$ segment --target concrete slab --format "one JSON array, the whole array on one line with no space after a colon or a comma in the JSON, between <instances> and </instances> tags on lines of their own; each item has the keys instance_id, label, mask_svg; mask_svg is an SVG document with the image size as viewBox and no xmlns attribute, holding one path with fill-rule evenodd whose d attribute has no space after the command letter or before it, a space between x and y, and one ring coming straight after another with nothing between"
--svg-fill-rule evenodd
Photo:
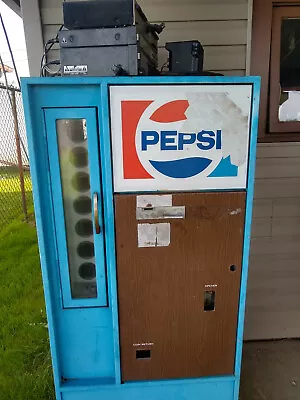
<instances>
[{"instance_id":1,"label":"concrete slab","mask_svg":"<svg viewBox=\"0 0 300 400\"><path fill-rule=\"evenodd\" d=\"M283 340L281 341L249 342L244 344L242 372L240 400L300 400L300 340Z\"/></svg>"}]
</instances>

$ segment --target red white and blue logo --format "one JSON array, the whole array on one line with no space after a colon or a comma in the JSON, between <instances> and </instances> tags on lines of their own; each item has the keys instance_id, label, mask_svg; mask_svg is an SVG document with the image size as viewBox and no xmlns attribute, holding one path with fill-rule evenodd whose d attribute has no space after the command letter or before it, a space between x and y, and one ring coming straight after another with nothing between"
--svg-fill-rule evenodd
<instances>
[{"instance_id":1,"label":"red white and blue logo","mask_svg":"<svg viewBox=\"0 0 300 400\"><path fill-rule=\"evenodd\" d=\"M188 100L174 100L158 106L154 101L142 101L126 100L121 102L122 124L123 164L124 179L153 179L159 174L168 178L178 179L195 177L201 173L211 177L232 176L237 176L237 168L231 164L230 159L222 159L222 129L209 130L200 126L197 130L192 131L184 129L187 119L186 112L189 106Z\"/></svg>"},{"instance_id":2,"label":"red white and blue logo","mask_svg":"<svg viewBox=\"0 0 300 400\"><path fill-rule=\"evenodd\" d=\"M249 119L251 104L251 86L218 85L208 86L199 84L193 85L114 86L110 88L110 106L114 183L114 187L117 192L137 191L218 189L223 188L246 188L247 165L249 138Z\"/></svg>"}]
</instances>

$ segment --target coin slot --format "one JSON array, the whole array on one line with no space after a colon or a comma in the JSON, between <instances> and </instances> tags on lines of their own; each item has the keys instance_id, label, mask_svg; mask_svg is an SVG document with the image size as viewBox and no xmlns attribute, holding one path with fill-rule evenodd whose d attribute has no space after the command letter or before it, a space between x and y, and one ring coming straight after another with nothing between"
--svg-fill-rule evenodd
<instances>
[{"instance_id":1,"label":"coin slot","mask_svg":"<svg viewBox=\"0 0 300 400\"><path fill-rule=\"evenodd\" d=\"M147 349L143 350L136 350L136 359L150 359L151 357L151 350Z\"/></svg>"},{"instance_id":2,"label":"coin slot","mask_svg":"<svg viewBox=\"0 0 300 400\"><path fill-rule=\"evenodd\" d=\"M204 311L206 312L215 311L215 291L205 291L204 294Z\"/></svg>"}]
</instances>

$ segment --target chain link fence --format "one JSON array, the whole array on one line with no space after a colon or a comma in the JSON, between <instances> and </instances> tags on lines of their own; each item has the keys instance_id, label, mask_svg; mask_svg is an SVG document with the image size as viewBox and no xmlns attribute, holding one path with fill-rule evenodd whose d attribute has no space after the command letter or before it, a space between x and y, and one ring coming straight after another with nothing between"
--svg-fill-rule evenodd
<instances>
[{"instance_id":1,"label":"chain link fence","mask_svg":"<svg viewBox=\"0 0 300 400\"><path fill-rule=\"evenodd\" d=\"M0 85L0 231L11 221L23 214L25 220L28 216L28 208L32 207L32 188L29 167L29 163L23 106L21 93L19 89L10 87L8 89L4 86Z\"/></svg>"}]
</instances>

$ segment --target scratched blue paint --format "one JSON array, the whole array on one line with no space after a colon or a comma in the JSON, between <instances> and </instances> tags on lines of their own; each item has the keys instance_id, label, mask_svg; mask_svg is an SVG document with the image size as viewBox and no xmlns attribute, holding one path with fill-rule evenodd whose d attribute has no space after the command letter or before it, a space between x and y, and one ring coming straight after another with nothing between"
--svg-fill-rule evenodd
<instances>
[{"instance_id":1,"label":"scratched blue paint","mask_svg":"<svg viewBox=\"0 0 300 400\"><path fill-rule=\"evenodd\" d=\"M163 400L167 399L178 400L238 400L246 289L253 197L260 78L246 77L134 77L105 78L77 77L75 78L30 78L22 79L22 86L31 168L36 218L49 330L55 386L57 399L72 400L97 400L101 399L114 400ZM235 376L121 384L116 272L111 155L109 117L108 86L118 84L181 84L189 84L202 83L207 85L214 84L253 84L253 102L249 159L243 262L238 322L235 369ZM90 301L81 299L78 304L67 301L63 288L67 283L59 266L58 223L55 219L56 200L52 198L51 186L53 178L50 173L51 147L47 142L46 122L44 117L45 109L54 108L62 110L52 110L54 117L56 111L65 118L73 112L75 107L83 109L81 115L93 121L96 111L99 134L100 160L94 159L93 169L99 164L101 172L104 216L101 222L104 226L108 302L102 300L92 308ZM61 377L68 379L65 384Z\"/></svg>"}]
</instances>

